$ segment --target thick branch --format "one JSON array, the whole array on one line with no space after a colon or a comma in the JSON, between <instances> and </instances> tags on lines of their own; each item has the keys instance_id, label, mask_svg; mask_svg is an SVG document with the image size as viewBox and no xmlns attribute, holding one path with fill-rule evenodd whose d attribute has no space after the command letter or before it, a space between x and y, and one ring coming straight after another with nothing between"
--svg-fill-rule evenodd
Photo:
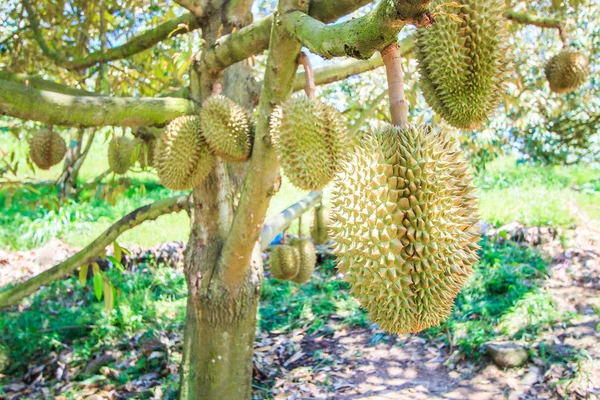
<instances>
[{"instance_id":1,"label":"thick branch","mask_svg":"<svg viewBox=\"0 0 600 400\"><path fill-rule=\"evenodd\" d=\"M270 219L264 224L260 236L261 249L264 250L268 248L270 244L278 234L289 227L293 220L299 217L317 204L322 199L322 191L312 192L301 200L287 208L283 211Z\"/></svg>"},{"instance_id":2,"label":"thick branch","mask_svg":"<svg viewBox=\"0 0 600 400\"><path fill-rule=\"evenodd\" d=\"M168 38L189 32L199 28L199 24L196 18L191 12L174 19L165 22L152 29L146 31L127 42L122 45L103 51L97 51L82 57L72 57L57 51L49 46L45 40L37 18L29 0L22 0L24 6L35 38L43 53L54 61L57 65L62 66L68 69L84 69L97 64L129 57L152 47L158 43Z\"/></svg>"},{"instance_id":3,"label":"thick branch","mask_svg":"<svg viewBox=\"0 0 600 400\"><path fill-rule=\"evenodd\" d=\"M281 184L281 178L279 172L279 163L271 139L269 128L269 120L274 108L290 97L297 67L296 61L300 51L300 44L290 35L285 32L281 23L281 16L290 11L299 9L306 12L309 2L296 0L280 0L271 34L270 47L258 111L258 118L252 156L235 217L221 255L220 266L225 272L225 281L232 287L237 287L250 265L251 254L258 240L271 197L277 192Z\"/></svg>"},{"instance_id":4,"label":"thick branch","mask_svg":"<svg viewBox=\"0 0 600 400\"><path fill-rule=\"evenodd\" d=\"M12 305L39 289L40 287L56 280L65 275L73 272L80 266L92 261L96 257L111 243L119 237L122 233L135 227L146 221L158 218L159 216L188 209L189 196L179 196L156 202L152 204L139 208L126 216L113 225L95 240L79 252L61 263L6 291L0 293L0 308Z\"/></svg>"},{"instance_id":5,"label":"thick branch","mask_svg":"<svg viewBox=\"0 0 600 400\"><path fill-rule=\"evenodd\" d=\"M100 96L100 94L64 85L43 79L39 76L20 73L14 73L6 71L0 71L0 80L3 80L21 84L32 88L76 96Z\"/></svg>"},{"instance_id":6,"label":"thick branch","mask_svg":"<svg viewBox=\"0 0 600 400\"><path fill-rule=\"evenodd\" d=\"M104 96L93 97L89 96L72 96L44 90L40 90L6 81L0 80L0 114L27 120L32 120L54 125L82 127L108 126L106 125L137 127L163 125L178 116L196 114L200 107L194 102L189 100L176 98L115 98Z\"/></svg>"},{"instance_id":7,"label":"thick branch","mask_svg":"<svg viewBox=\"0 0 600 400\"><path fill-rule=\"evenodd\" d=\"M511 10L509 10L504 13L505 18L512 21L522 24L531 25L537 26L541 28L547 28L564 29L564 21L554 18L550 18L535 16L529 14L516 12Z\"/></svg>"},{"instance_id":8,"label":"thick branch","mask_svg":"<svg viewBox=\"0 0 600 400\"><path fill-rule=\"evenodd\" d=\"M219 38L214 44L203 51L200 61L202 68L215 73L226 68L231 65L261 53L268 48L273 19L273 14L232 33ZM317 0L312 2L309 15L323 22L331 22L354 11L362 6L371 2L372 0Z\"/></svg>"},{"instance_id":9,"label":"thick branch","mask_svg":"<svg viewBox=\"0 0 600 400\"><path fill-rule=\"evenodd\" d=\"M200 17L204 16L207 0L173 0L180 6L185 8L195 15L196 17Z\"/></svg>"},{"instance_id":10,"label":"thick branch","mask_svg":"<svg viewBox=\"0 0 600 400\"><path fill-rule=\"evenodd\" d=\"M329 59L334 57L345 56L361 59L367 59L380 50L397 41L397 35L406 24L412 24L429 26L432 22L428 9L430 0L411 1L407 0L382 0L374 10L362 17L341 23L331 25L327 25L301 12L296 11L285 15L284 26L288 32L298 38L301 43L313 52Z\"/></svg>"}]
</instances>

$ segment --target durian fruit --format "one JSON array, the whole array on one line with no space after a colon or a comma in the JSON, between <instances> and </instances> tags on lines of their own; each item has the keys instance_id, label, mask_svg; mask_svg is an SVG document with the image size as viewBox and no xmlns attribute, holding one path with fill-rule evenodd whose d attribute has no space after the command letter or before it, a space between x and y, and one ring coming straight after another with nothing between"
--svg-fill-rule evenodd
<instances>
[{"instance_id":1,"label":"durian fruit","mask_svg":"<svg viewBox=\"0 0 600 400\"><path fill-rule=\"evenodd\" d=\"M312 100L303 94L294 96L280 107L275 110L271 117L271 132L282 169L292 184L303 190L319 190L328 184L333 178L336 172L340 170L341 163L347 156L352 143L352 137L344 122L342 115L332 107L318 100Z\"/></svg>"},{"instance_id":2,"label":"durian fruit","mask_svg":"<svg viewBox=\"0 0 600 400\"><path fill-rule=\"evenodd\" d=\"M321 205L316 207L315 208L313 222L311 228L311 236L315 243L320 244L325 244L329 242L329 236L328 232L329 218L326 214L326 208Z\"/></svg>"},{"instance_id":3,"label":"durian fruit","mask_svg":"<svg viewBox=\"0 0 600 400\"><path fill-rule=\"evenodd\" d=\"M180 116L169 123L161 135L157 143L154 161L160 181L164 186L174 190L188 190L199 184L209 175L215 164L214 158L201 133L200 126L200 118L196 116Z\"/></svg>"},{"instance_id":4,"label":"durian fruit","mask_svg":"<svg viewBox=\"0 0 600 400\"><path fill-rule=\"evenodd\" d=\"M136 144L134 140L124 136L122 136L111 139L108 148L108 161L110 169L117 174L125 174L129 169L135 160L132 160Z\"/></svg>"},{"instance_id":5,"label":"durian fruit","mask_svg":"<svg viewBox=\"0 0 600 400\"><path fill-rule=\"evenodd\" d=\"M310 280L316 265L317 259L317 255L315 247L311 240L299 238L289 240L290 245L296 248L299 253L299 271L291 280L296 283L302 284Z\"/></svg>"},{"instance_id":6,"label":"durian fruit","mask_svg":"<svg viewBox=\"0 0 600 400\"><path fill-rule=\"evenodd\" d=\"M243 108L225 96L219 95L212 96L205 101L200 112L200 116L202 133L205 139L213 153L228 161L242 161L249 158L251 149L250 140L250 123L248 114Z\"/></svg>"},{"instance_id":7,"label":"durian fruit","mask_svg":"<svg viewBox=\"0 0 600 400\"><path fill-rule=\"evenodd\" d=\"M569 50L563 50L549 60L545 67L545 74L551 90L556 93L567 93L575 90L585 83L590 73L590 66L587 57L581 52Z\"/></svg>"},{"instance_id":8,"label":"durian fruit","mask_svg":"<svg viewBox=\"0 0 600 400\"><path fill-rule=\"evenodd\" d=\"M140 140L138 142L139 150L137 159L141 168L145 169L150 167L154 165L154 158L157 140Z\"/></svg>"},{"instance_id":9,"label":"durian fruit","mask_svg":"<svg viewBox=\"0 0 600 400\"><path fill-rule=\"evenodd\" d=\"M417 29L416 54L419 63L420 83L424 97L433 110L454 127L464 129L476 128L486 121L497 108L503 91L506 46L504 44L506 34L504 17L504 2L500 0L458 0L461 6L450 10L461 21L448 17L440 17L438 22L430 27Z\"/></svg>"},{"instance_id":10,"label":"durian fruit","mask_svg":"<svg viewBox=\"0 0 600 400\"><path fill-rule=\"evenodd\" d=\"M67 150L66 142L58 133L48 130L42 130L34 133L28 140L30 155L33 162L41 169L46 170L60 162L65 157Z\"/></svg>"},{"instance_id":11,"label":"durian fruit","mask_svg":"<svg viewBox=\"0 0 600 400\"><path fill-rule=\"evenodd\" d=\"M270 267L272 276L277 279L282 280L291 280L298 274L300 265L300 254L297 248L293 246L283 244L285 245L277 245L272 247L269 258L270 260Z\"/></svg>"},{"instance_id":12,"label":"durian fruit","mask_svg":"<svg viewBox=\"0 0 600 400\"><path fill-rule=\"evenodd\" d=\"M345 163L342 172L336 176L332 193L330 233L335 242L334 252L338 258L338 268L351 284L351 291L368 311L371 318L387 331L395 333L416 332L439 323L450 315L453 301L477 260L478 243L476 204L467 163L463 160L454 140L446 132L433 130L427 126L406 125L402 127L389 127L362 139L349 162Z\"/></svg>"}]
</instances>

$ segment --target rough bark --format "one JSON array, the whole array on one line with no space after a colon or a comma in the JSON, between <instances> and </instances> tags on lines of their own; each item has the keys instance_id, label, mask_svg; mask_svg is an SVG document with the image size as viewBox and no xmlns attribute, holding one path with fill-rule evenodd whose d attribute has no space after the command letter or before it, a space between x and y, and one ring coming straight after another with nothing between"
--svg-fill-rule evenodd
<instances>
[{"instance_id":1,"label":"rough bark","mask_svg":"<svg viewBox=\"0 0 600 400\"><path fill-rule=\"evenodd\" d=\"M98 256L103 249L115 240L124 232L137 226L146 221L155 219L162 215L180 211L188 208L189 196L179 196L156 202L138 209L132 212L107 229L104 233L82 250L61 263L10 289L0 293L0 308L14 304L36 291L42 286L54 281L65 275L74 271L80 266L89 262L94 258Z\"/></svg>"},{"instance_id":2,"label":"rough bark","mask_svg":"<svg viewBox=\"0 0 600 400\"><path fill-rule=\"evenodd\" d=\"M44 90L39 90L11 82L0 80L0 114L55 125L80 127L117 126L139 127L164 125L177 116L195 114L199 111L199 106L193 101L177 98L116 98L104 96L72 96Z\"/></svg>"}]
</instances>

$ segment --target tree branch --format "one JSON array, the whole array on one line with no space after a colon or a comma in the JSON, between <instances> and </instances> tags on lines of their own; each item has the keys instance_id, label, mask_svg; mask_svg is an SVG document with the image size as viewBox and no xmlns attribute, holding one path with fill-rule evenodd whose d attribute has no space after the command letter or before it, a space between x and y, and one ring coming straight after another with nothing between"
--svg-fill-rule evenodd
<instances>
[{"instance_id":1,"label":"tree branch","mask_svg":"<svg viewBox=\"0 0 600 400\"><path fill-rule=\"evenodd\" d=\"M358 118L355 122L349 129L350 133L354 136L360 129L369 116L376 110L378 106L388 94L387 90L384 90L368 105L363 109Z\"/></svg>"},{"instance_id":2,"label":"tree branch","mask_svg":"<svg viewBox=\"0 0 600 400\"><path fill-rule=\"evenodd\" d=\"M120 46L115 47L104 51L97 51L82 57L70 57L69 55L61 53L50 47L45 40L37 18L29 0L22 0L23 5L27 13L30 25L34 34L35 39L45 55L50 58L58 65L71 70L76 69L84 69L100 63L104 63L110 61L129 57L152 47L158 43L168 38L189 32L199 28L199 24L196 18L191 12L174 19L165 22L152 29L146 31Z\"/></svg>"},{"instance_id":3,"label":"tree branch","mask_svg":"<svg viewBox=\"0 0 600 400\"><path fill-rule=\"evenodd\" d=\"M535 16L529 14L516 12L511 10L509 10L504 13L505 18L512 21L522 24L531 25L537 26L541 28L547 28L564 29L564 22L560 19Z\"/></svg>"},{"instance_id":4,"label":"tree branch","mask_svg":"<svg viewBox=\"0 0 600 400\"><path fill-rule=\"evenodd\" d=\"M203 50L199 63L201 68L214 73L223 70L229 66L262 52L268 48L273 19L273 14L237 31L219 38L213 45ZM371 0L317 0L312 2L309 15L324 22L332 22L345 15L351 13L362 6L373 1Z\"/></svg>"},{"instance_id":5,"label":"tree branch","mask_svg":"<svg viewBox=\"0 0 600 400\"><path fill-rule=\"evenodd\" d=\"M293 220L299 217L317 204L322 199L322 194L321 190L316 192L312 192L301 200L287 208L283 211L270 219L264 224L260 236L261 249L266 250L277 235L281 232L289 227Z\"/></svg>"},{"instance_id":6,"label":"tree branch","mask_svg":"<svg viewBox=\"0 0 600 400\"><path fill-rule=\"evenodd\" d=\"M329 59L334 57L345 56L361 59L367 59L380 50L397 41L397 35L406 24L429 26L434 22L429 13L428 7L431 0L383 0L371 12L362 17L341 23L331 25L327 25L301 12L292 12L286 15L283 21L286 31L295 36L305 46L314 53Z\"/></svg>"},{"instance_id":7,"label":"tree branch","mask_svg":"<svg viewBox=\"0 0 600 400\"><path fill-rule=\"evenodd\" d=\"M174 2L188 10L198 18L204 16L204 10L206 6L207 0L174 0Z\"/></svg>"},{"instance_id":8,"label":"tree branch","mask_svg":"<svg viewBox=\"0 0 600 400\"><path fill-rule=\"evenodd\" d=\"M280 0L273 25L265 74L258 110L258 119L252 155L235 217L222 251L219 267L225 271L224 280L230 287L235 288L241 281L250 265L251 255L260 234L270 199L278 190L281 184L278 160L271 139L269 121L273 109L291 96L297 65L296 61L301 47L295 38L285 32L281 22L281 16L290 11L299 9L303 11L308 10L308 1L290 0Z\"/></svg>"},{"instance_id":9,"label":"tree branch","mask_svg":"<svg viewBox=\"0 0 600 400\"><path fill-rule=\"evenodd\" d=\"M32 120L54 125L81 127L94 127L107 125L137 127L164 125L177 116L196 114L200 107L194 102L189 100L176 98L115 98L104 96L72 96L44 90L40 90L6 81L0 80L0 114L27 120Z\"/></svg>"},{"instance_id":10,"label":"tree branch","mask_svg":"<svg viewBox=\"0 0 600 400\"><path fill-rule=\"evenodd\" d=\"M159 216L188 209L189 196L178 196L156 202L146 206L139 208L121 219L109 228L95 240L82 250L61 263L10 289L0 293L0 308L12 305L39 289L40 287L56 280L65 275L73 272L80 266L92 261L96 257L100 254L103 249L119 237L122 233L135 227L148 220L155 220Z\"/></svg>"},{"instance_id":11,"label":"tree branch","mask_svg":"<svg viewBox=\"0 0 600 400\"><path fill-rule=\"evenodd\" d=\"M54 82L46 80L38 76L20 73L14 73L6 71L0 71L0 80L3 80L21 84L32 88L77 96L100 96L100 94L64 85Z\"/></svg>"}]
</instances>

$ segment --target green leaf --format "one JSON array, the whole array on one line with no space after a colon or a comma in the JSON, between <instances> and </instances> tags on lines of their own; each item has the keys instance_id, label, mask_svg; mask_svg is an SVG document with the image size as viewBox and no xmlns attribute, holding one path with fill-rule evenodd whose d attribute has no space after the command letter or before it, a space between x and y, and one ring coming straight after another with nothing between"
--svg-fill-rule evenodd
<instances>
[{"instance_id":1,"label":"green leaf","mask_svg":"<svg viewBox=\"0 0 600 400\"><path fill-rule=\"evenodd\" d=\"M79 279L83 287L84 286L85 286L87 282L87 276L88 272L89 264L86 264L81 267L79 271Z\"/></svg>"},{"instance_id":2,"label":"green leaf","mask_svg":"<svg viewBox=\"0 0 600 400\"><path fill-rule=\"evenodd\" d=\"M124 268L121 262L118 261L115 257L111 256L107 256L106 259L110 261L119 271L124 272Z\"/></svg>"},{"instance_id":3,"label":"green leaf","mask_svg":"<svg viewBox=\"0 0 600 400\"><path fill-rule=\"evenodd\" d=\"M113 293L114 288L111 282L107 279L106 278L103 282L104 298L105 309L109 312L114 308L114 291Z\"/></svg>"},{"instance_id":4,"label":"green leaf","mask_svg":"<svg viewBox=\"0 0 600 400\"><path fill-rule=\"evenodd\" d=\"M117 263L121 263L122 257L122 253L121 248L117 241L114 241L113 246L114 254L114 258L119 262Z\"/></svg>"},{"instance_id":5,"label":"green leaf","mask_svg":"<svg viewBox=\"0 0 600 400\"><path fill-rule=\"evenodd\" d=\"M98 301L100 301L102 297L103 291L103 282L102 273L100 272L94 274L94 281L93 279L94 287L94 292Z\"/></svg>"}]
</instances>

